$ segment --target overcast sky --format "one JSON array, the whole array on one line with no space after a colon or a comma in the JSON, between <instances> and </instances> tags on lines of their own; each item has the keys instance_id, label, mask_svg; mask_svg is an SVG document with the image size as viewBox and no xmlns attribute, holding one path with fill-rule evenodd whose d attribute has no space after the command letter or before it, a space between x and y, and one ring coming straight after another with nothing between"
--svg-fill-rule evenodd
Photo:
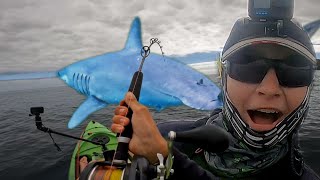
<instances>
[{"instance_id":1,"label":"overcast sky","mask_svg":"<svg viewBox=\"0 0 320 180\"><path fill-rule=\"evenodd\" d=\"M146 1L138 0L0 0L0 72L56 70L61 68L80 59L101 54L107 52L118 50L124 47L131 22L135 16L140 16L142 24L143 42L147 45L150 38L156 37L161 40L165 54L169 55L176 54L185 54L217 50L222 47L235 20L247 15L247 0L150 0ZM320 18L320 0L296 0L295 7L295 18L304 24ZM320 42L319 31L313 39L314 42Z\"/></svg>"}]
</instances>

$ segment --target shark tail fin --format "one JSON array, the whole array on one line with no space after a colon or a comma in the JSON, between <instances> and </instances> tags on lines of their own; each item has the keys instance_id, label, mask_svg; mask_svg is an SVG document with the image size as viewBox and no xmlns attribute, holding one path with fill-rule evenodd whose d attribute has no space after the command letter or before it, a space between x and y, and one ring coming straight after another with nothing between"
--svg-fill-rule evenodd
<instances>
[{"instance_id":1,"label":"shark tail fin","mask_svg":"<svg viewBox=\"0 0 320 180\"><path fill-rule=\"evenodd\" d=\"M126 50L131 49L141 49L142 45L141 32L141 24L140 19L139 17L135 17L131 25L131 26L126 43L125 48Z\"/></svg>"},{"instance_id":2,"label":"shark tail fin","mask_svg":"<svg viewBox=\"0 0 320 180\"><path fill-rule=\"evenodd\" d=\"M314 21L307 24L303 26L304 30L308 33L310 38L312 38L313 35L317 32L320 27L320 19L315 21Z\"/></svg>"}]
</instances>

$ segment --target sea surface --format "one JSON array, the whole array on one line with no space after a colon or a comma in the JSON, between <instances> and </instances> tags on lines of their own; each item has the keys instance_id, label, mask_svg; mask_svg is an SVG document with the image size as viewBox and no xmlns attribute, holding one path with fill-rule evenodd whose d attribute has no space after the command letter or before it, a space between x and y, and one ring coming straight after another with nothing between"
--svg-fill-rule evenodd
<instances>
[{"instance_id":1,"label":"sea surface","mask_svg":"<svg viewBox=\"0 0 320 180\"><path fill-rule=\"evenodd\" d=\"M0 180L25 179L31 179L35 180L39 179L67 179L67 177L71 155L77 141L56 135L53 135L54 140L60 147L63 150L58 152L49 135L36 129L34 117L29 117L30 107L41 106L45 108L42 118L44 125L54 130L76 136L79 136L85 127L85 122L81 126L71 130L67 129L67 123L74 112L84 99L84 97L65 85L58 79L44 79L40 80L14 81L0 81ZM308 117L305 121L300 131L300 138L302 150L306 163L310 165L319 175L320 173L320 110L319 98L320 92L320 73L317 72L315 82L311 96L310 108ZM177 119L196 119L209 114L210 112L191 109L185 106L169 108L159 112L152 111L155 120L159 121ZM97 121L107 126L110 125L113 112L115 106L110 106L91 115L89 119Z\"/></svg>"}]
</instances>

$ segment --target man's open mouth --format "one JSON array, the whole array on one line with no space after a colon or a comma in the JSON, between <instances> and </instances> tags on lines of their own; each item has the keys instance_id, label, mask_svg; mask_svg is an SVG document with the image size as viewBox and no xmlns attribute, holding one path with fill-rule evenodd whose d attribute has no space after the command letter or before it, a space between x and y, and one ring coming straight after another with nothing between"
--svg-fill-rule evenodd
<instances>
[{"instance_id":1,"label":"man's open mouth","mask_svg":"<svg viewBox=\"0 0 320 180\"><path fill-rule=\"evenodd\" d=\"M256 110L248 110L248 113L252 121L257 124L272 124L278 120L282 115L283 114L279 111L270 109L258 109Z\"/></svg>"}]
</instances>

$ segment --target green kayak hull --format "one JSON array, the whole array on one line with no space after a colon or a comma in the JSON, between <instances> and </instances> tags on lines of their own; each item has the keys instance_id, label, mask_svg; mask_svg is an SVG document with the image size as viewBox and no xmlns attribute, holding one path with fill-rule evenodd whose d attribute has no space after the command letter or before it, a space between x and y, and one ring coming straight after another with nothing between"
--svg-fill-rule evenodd
<instances>
[{"instance_id":1,"label":"green kayak hull","mask_svg":"<svg viewBox=\"0 0 320 180\"><path fill-rule=\"evenodd\" d=\"M81 141L79 141L74 150L72 156L70 164L69 173L69 180L75 180L77 175L77 170L79 173L79 161L80 157L85 156L88 158L88 161L95 160L102 160L103 158L102 150L102 146L98 145L95 145L89 142ZM81 137L81 138L100 142L104 142L108 141L107 145L106 143L106 148L109 150L115 150L117 146L117 141L116 134L112 133L108 128L99 123L94 121L90 121L87 126Z\"/></svg>"}]
</instances>

